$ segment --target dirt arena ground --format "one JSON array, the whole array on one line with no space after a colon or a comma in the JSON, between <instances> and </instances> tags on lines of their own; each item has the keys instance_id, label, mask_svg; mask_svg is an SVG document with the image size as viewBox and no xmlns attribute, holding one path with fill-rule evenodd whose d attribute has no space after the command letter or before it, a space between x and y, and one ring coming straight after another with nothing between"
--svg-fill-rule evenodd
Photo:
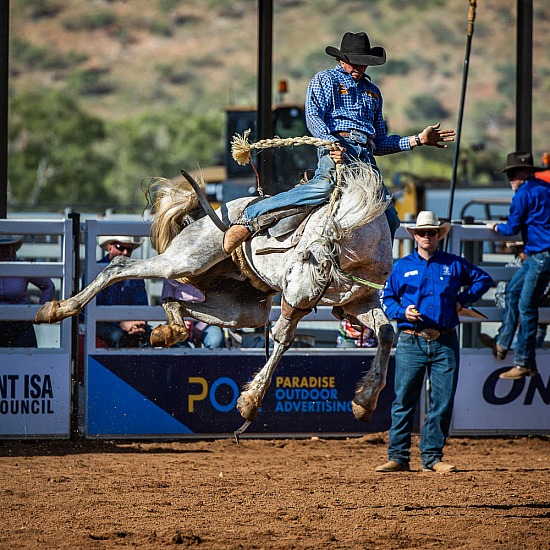
<instances>
[{"instance_id":1,"label":"dirt arena ground","mask_svg":"<svg viewBox=\"0 0 550 550\"><path fill-rule=\"evenodd\" d=\"M382 474L373 472L374 467L386 459L386 432L352 439L263 440L243 439L239 447L230 439L184 442L139 442L81 441L33 442L5 441L0 444L0 548L156 548L174 545L219 549L362 548L366 549L449 548L550 549L550 437L482 438L451 438L446 448L446 459L460 468L455 474L421 473L416 447L410 473Z\"/></svg>"}]
</instances>

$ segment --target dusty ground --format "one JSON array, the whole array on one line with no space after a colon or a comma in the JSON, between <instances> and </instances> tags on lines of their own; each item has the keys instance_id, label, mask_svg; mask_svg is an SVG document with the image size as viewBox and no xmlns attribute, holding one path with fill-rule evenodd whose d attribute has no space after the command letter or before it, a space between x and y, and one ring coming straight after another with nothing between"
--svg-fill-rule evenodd
<instances>
[{"instance_id":1,"label":"dusty ground","mask_svg":"<svg viewBox=\"0 0 550 550\"><path fill-rule=\"evenodd\" d=\"M103 548L126 547L153 548L178 545L208 548L354 548L377 549L408 548L468 548L550 549L550 437L479 439L451 438L446 449L446 459L459 467L458 473L443 475L421 472L417 451L411 464L414 473L376 474L373 467L385 460L387 434L373 434L358 439L338 440L243 440L240 446L227 439L204 442L9 442L0 443L0 548Z\"/></svg>"}]
</instances>

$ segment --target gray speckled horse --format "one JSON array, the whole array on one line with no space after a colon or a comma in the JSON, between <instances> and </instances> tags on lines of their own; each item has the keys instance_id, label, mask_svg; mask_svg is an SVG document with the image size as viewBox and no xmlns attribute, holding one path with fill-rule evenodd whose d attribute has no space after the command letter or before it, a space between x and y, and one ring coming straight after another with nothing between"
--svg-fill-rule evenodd
<instances>
[{"instance_id":1,"label":"gray speckled horse","mask_svg":"<svg viewBox=\"0 0 550 550\"><path fill-rule=\"evenodd\" d=\"M379 394L385 384L394 331L381 307L376 290L383 285L392 268L392 243L384 211L387 205L382 197L379 178L369 166L361 164L344 168L342 188L338 199L313 211L300 226L301 237L297 239L294 232L278 237L271 236L269 229L261 232L248 241L230 257L222 250L223 232L207 215L193 221L187 216L196 204L194 193L165 184L159 187L155 206L156 214L151 236L160 255L147 259L134 259L118 256L85 288L72 298L47 303L37 312L36 323L56 322L79 313L89 301L110 284L129 278L160 278L179 279L193 284L205 292L206 300L202 303L168 302L163 304L169 324L157 327L150 338L154 346L170 345L187 337L183 317L192 317L210 324L234 328L263 326L268 321L273 294L282 293L282 312L273 329L274 348L265 365L245 387L238 400L237 407L246 421L255 419L276 367L294 339L298 322L317 305L332 306L335 317L350 319L354 324L373 328L380 343L370 369L359 382L352 403L353 415L360 420L368 420L376 406ZM233 200L216 211L226 224L236 221L251 198Z\"/></svg>"}]
</instances>

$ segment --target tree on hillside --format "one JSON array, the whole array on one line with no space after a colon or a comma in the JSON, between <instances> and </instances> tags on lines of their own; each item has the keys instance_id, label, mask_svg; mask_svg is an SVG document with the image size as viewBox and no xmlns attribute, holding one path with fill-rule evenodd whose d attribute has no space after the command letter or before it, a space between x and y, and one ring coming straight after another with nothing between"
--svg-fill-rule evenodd
<instances>
[{"instance_id":1,"label":"tree on hillside","mask_svg":"<svg viewBox=\"0 0 550 550\"><path fill-rule=\"evenodd\" d=\"M61 210L66 207L89 208L97 205L102 207L111 206L115 198L109 194L104 184L105 175L111 170L112 162L97 151L97 145L105 139L105 129L102 120L85 113L71 97L55 92L45 92L34 91L16 95L9 103L9 161L8 165L9 193L8 199L10 208L27 209L39 208Z\"/></svg>"},{"instance_id":2,"label":"tree on hillside","mask_svg":"<svg viewBox=\"0 0 550 550\"><path fill-rule=\"evenodd\" d=\"M449 112L443 106L437 98L431 96L421 95L413 96L411 103L405 108L405 113L411 122L415 123L422 121L439 121L449 116Z\"/></svg>"},{"instance_id":3,"label":"tree on hillside","mask_svg":"<svg viewBox=\"0 0 550 550\"><path fill-rule=\"evenodd\" d=\"M115 161L115 166L107 178L107 184L110 190L117 195L123 204L143 205L140 195L135 193L140 187L142 179L151 176L173 177L178 175L181 168L192 171L199 165L205 167L213 164L215 159L223 149L223 115L222 111L198 112L185 111L177 108L169 108L161 111L148 112L144 115L121 122L111 124L108 130L109 134L108 153Z\"/></svg>"}]
</instances>

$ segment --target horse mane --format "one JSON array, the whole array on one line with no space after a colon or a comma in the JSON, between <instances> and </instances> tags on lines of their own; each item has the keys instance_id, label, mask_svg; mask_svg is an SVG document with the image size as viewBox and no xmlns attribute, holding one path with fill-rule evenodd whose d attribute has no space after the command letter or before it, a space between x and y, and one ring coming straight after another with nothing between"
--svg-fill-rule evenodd
<instances>
[{"instance_id":1,"label":"horse mane","mask_svg":"<svg viewBox=\"0 0 550 550\"><path fill-rule=\"evenodd\" d=\"M147 188L147 196L152 206L152 211L154 218L150 231L151 242L159 254L163 253L168 247L172 241L181 231L184 227L205 215L204 211L195 192L185 182L179 182L166 178L157 177L152 179ZM203 177L199 175L198 182L203 190L206 185Z\"/></svg>"},{"instance_id":2,"label":"horse mane","mask_svg":"<svg viewBox=\"0 0 550 550\"><path fill-rule=\"evenodd\" d=\"M309 281L320 288L324 285L327 277L337 284L342 286L350 282L348 275L339 269L339 258L343 241L355 231L368 224L383 214L392 202L383 195L382 177L372 165L361 162L355 162L343 166L341 174L340 195L336 201L330 201L327 214L317 238L310 244L309 248L315 261L309 264L308 275ZM330 266L328 274L324 267L319 270L319 266Z\"/></svg>"},{"instance_id":3,"label":"horse mane","mask_svg":"<svg viewBox=\"0 0 550 550\"><path fill-rule=\"evenodd\" d=\"M344 165L342 173L343 187L339 205L335 215L335 219L345 233L341 236L344 238L350 233L366 225L384 213L391 203L383 194L382 179L378 171L369 164L361 162Z\"/></svg>"}]
</instances>

